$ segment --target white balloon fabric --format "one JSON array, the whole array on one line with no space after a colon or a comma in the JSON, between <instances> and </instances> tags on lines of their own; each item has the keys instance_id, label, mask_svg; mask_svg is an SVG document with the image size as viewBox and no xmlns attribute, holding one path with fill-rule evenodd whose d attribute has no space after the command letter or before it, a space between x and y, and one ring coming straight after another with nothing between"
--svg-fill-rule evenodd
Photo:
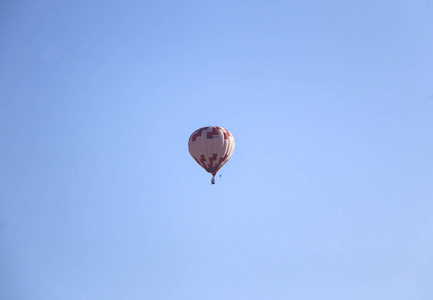
<instances>
[{"instance_id":1,"label":"white balloon fabric","mask_svg":"<svg viewBox=\"0 0 433 300\"><path fill-rule=\"evenodd\" d=\"M235 143L233 135L226 129L216 126L208 126L199 129L192 133L189 139L188 146L190 154L196 161L196 162L208 172L215 176L221 167L228 161L232 154L234 149Z\"/></svg>"}]
</instances>

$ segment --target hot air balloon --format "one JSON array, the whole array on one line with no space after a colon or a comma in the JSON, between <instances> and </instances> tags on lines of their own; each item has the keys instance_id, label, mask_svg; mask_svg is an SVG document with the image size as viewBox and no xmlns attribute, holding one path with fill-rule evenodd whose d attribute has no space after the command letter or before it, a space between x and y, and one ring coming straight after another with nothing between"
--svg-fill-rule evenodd
<instances>
[{"instance_id":1,"label":"hot air balloon","mask_svg":"<svg viewBox=\"0 0 433 300\"><path fill-rule=\"evenodd\" d=\"M221 167L228 161L232 154L234 149L235 143L233 135L226 129L216 126L208 126L199 129L193 132L189 139L188 145L189 151L191 155L199 165L212 175L211 183L215 185L215 176Z\"/></svg>"}]
</instances>

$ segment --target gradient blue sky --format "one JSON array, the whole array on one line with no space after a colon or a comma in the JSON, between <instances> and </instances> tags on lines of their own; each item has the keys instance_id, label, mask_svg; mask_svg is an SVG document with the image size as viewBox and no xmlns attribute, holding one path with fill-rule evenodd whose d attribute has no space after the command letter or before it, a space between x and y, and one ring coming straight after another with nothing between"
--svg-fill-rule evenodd
<instances>
[{"instance_id":1,"label":"gradient blue sky","mask_svg":"<svg viewBox=\"0 0 433 300\"><path fill-rule=\"evenodd\" d=\"M430 0L398 1L107 1L1 0L0 5L0 299L11 300L143 300L157 300L356 299L431 300L433 291L433 4ZM237 140L233 156L220 172L216 185L210 185L210 176L190 157L186 145L192 131L211 124L228 128Z\"/></svg>"}]
</instances>

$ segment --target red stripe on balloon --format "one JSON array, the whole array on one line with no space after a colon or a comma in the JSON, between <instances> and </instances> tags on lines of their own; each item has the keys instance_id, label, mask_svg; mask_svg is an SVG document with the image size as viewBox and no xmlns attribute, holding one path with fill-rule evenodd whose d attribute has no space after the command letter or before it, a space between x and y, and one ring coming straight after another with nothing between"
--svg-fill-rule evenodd
<instances>
[{"instance_id":1,"label":"red stripe on balloon","mask_svg":"<svg viewBox=\"0 0 433 300\"><path fill-rule=\"evenodd\" d=\"M203 131L208 128L206 127L202 128L201 128L194 133L193 132L192 139L191 141L193 142L196 141L197 137L201 136Z\"/></svg>"}]
</instances>

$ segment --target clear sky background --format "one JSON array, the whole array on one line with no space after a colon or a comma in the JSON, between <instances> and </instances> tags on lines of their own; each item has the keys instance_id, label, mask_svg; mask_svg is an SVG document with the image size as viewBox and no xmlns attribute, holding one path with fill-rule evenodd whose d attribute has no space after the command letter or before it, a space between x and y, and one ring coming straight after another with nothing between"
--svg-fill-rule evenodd
<instances>
[{"instance_id":1,"label":"clear sky background","mask_svg":"<svg viewBox=\"0 0 433 300\"><path fill-rule=\"evenodd\" d=\"M107 1L1 0L0 5L0 299L11 300L139 300L156 300L357 299L430 300L433 295L433 2L429 0L282 1ZM233 154L213 186L209 175L189 156L187 142L192 131L207 125L223 126L232 132L237 143Z\"/></svg>"}]
</instances>

